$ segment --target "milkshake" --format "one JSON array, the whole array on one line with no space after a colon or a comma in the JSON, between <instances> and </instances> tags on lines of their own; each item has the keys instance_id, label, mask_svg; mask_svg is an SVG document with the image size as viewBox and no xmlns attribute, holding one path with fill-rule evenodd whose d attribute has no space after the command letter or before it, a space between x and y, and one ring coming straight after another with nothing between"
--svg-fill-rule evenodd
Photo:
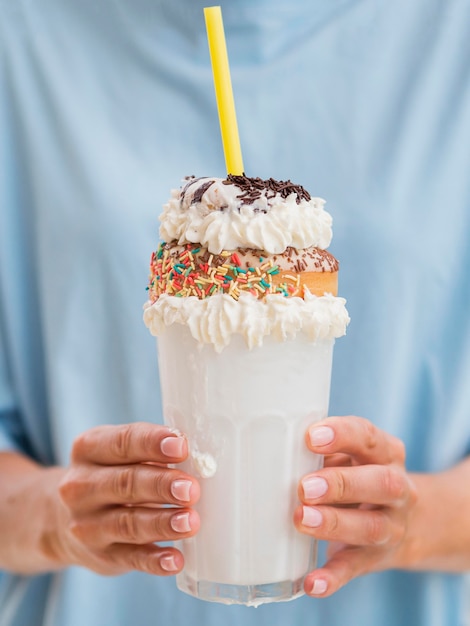
<instances>
[{"instance_id":1,"label":"milkshake","mask_svg":"<svg viewBox=\"0 0 470 626\"><path fill-rule=\"evenodd\" d=\"M324 209L324 201L288 181L231 176L226 179L188 177L165 206L161 218L160 236L163 240L151 260L148 302L145 306L144 321L157 338L165 423L187 435L190 454L182 468L201 481L201 499L196 506L201 518L201 528L196 536L179 542L186 564L176 580L179 588L201 599L250 605L291 599L303 593L303 577L315 567L316 545L311 538L298 532L293 525L298 479L321 466L321 459L308 451L303 438L308 425L327 416L334 339L344 334L349 319L343 299L337 296L338 261L326 250L331 240L331 217Z\"/></svg>"}]
</instances>

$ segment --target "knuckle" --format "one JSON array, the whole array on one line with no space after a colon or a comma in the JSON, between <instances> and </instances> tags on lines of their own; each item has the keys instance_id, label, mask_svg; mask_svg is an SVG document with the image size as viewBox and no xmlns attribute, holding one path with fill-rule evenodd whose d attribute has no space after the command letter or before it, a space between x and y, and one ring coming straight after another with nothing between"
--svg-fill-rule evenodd
<instances>
[{"instance_id":1,"label":"knuckle","mask_svg":"<svg viewBox=\"0 0 470 626\"><path fill-rule=\"evenodd\" d=\"M135 494L136 472L135 468L125 468L116 472L114 480L114 486L113 490L115 494L120 500L128 502L133 500L134 492Z\"/></svg>"},{"instance_id":2,"label":"knuckle","mask_svg":"<svg viewBox=\"0 0 470 626\"><path fill-rule=\"evenodd\" d=\"M334 539L338 539L339 528L340 528L338 511L332 507L325 516L326 511L324 511L324 521L323 526L326 534L329 538Z\"/></svg>"},{"instance_id":3,"label":"knuckle","mask_svg":"<svg viewBox=\"0 0 470 626\"><path fill-rule=\"evenodd\" d=\"M169 496L168 492L169 492L167 476L166 472L162 470L157 469L154 473L153 480L153 489L154 493L159 499L163 500L167 499L169 504L172 500Z\"/></svg>"},{"instance_id":4,"label":"knuckle","mask_svg":"<svg viewBox=\"0 0 470 626\"><path fill-rule=\"evenodd\" d=\"M157 513L153 518L152 523L152 527L153 533L156 539L156 541L160 541L164 539L168 535L168 531L169 521L166 517Z\"/></svg>"},{"instance_id":5,"label":"knuckle","mask_svg":"<svg viewBox=\"0 0 470 626\"><path fill-rule=\"evenodd\" d=\"M129 569L140 571L147 571L146 562L141 553L138 549L135 549L130 552L128 556Z\"/></svg>"},{"instance_id":6,"label":"knuckle","mask_svg":"<svg viewBox=\"0 0 470 626\"><path fill-rule=\"evenodd\" d=\"M334 493L335 500L339 502L343 502L347 497L349 490L348 482L343 472L337 471L334 476L334 489L335 495Z\"/></svg>"},{"instance_id":7,"label":"knuckle","mask_svg":"<svg viewBox=\"0 0 470 626\"><path fill-rule=\"evenodd\" d=\"M141 568L141 561L140 557L136 551L132 551L128 556L129 565L129 569L134 570L140 570Z\"/></svg>"},{"instance_id":8,"label":"knuckle","mask_svg":"<svg viewBox=\"0 0 470 626\"><path fill-rule=\"evenodd\" d=\"M405 463L406 457L406 449L405 445L403 441L393 436L392 443L392 452L394 460L402 465L406 464Z\"/></svg>"},{"instance_id":9,"label":"knuckle","mask_svg":"<svg viewBox=\"0 0 470 626\"><path fill-rule=\"evenodd\" d=\"M154 431L147 427L145 430L143 430L140 436L139 440L140 447L143 453L151 459L155 452L155 436Z\"/></svg>"},{"instance_id":10,"label":"knuckle","mask_svg":"<svg viewBox=\"0 0 470 626\"><path fill-rule=\"evenodd\" d=\"M124 509L116 513L115 520L115 533L122 541L134 543L138 538L138 525L135 512L132 508Z\"/></svg>"},{"instance_id":11,"label":"knuckle","mask_svg":"<svg viewBox=\"0 0 470 626\"><path fill-rule=\"evenodd\" d=\"M85 524L81 521L77 520L72 520L69 524L68 528L70 533L77 539L81 542L84 543L86 539L87 535L87 529Z\"/></svg>"},{"instance_id":12,"label":"knuckle","mask_svg":"<svg viewBox=\"0 0 470 626\"><path fill-rule=\"evenodd\" d=\"M372 450L376 448L378 444L378 440L377 431L376 427L368 420L364 419L363 421L364 429L364 441L365 445L368 450Z\"/></svg>"},{"instance_id":13,"label":"knuckle","mask_svg":"<svg viewBox=\"0 0 470 626\"><path fill-rule=\"evenodd\" d=\"M72 444L71 457L72 461L77 461L75 460L86 458L89 447L90 437L92 431L85 431L76 437Z\"/></svg>"},{"instance_id":14,"label":"knuckle","mask_svg":"<svg viewBox=\"0 0 470 626\"><path fill-rule=\"evenodd\" d=\"M60 499L65 505L69 506L75 500L74 493L74 488L73 484L67 475L60 483L58 487L58 491Z\"/></svg>"},{"instance_id":15,"label":"knuckle","mask_svg":"<svg viewBox=\"0 0 470 626\"><path fill-rule=\"evenodd\" d=\"M64 504L69 508L74 508L75 504L80 503L82 500L88 488L87 483L80 478L76 472L69 471L61 481L58 488L59 496Z\"/></svg>"},{"instance_id":16,"label":"knuckle","mask_svg":"<svg viewBox=\"0 0 470 626\"><path fill-rule=\"evenodd\" d=\"M111 448L112 446L112 452L119 458L124 460L128 458L131 447L132 440L133 436L133 429L131 424L127 424L122 426L118 428L115 435L112 439Z\"/></svg>"},{"instance_id":17,"label":"knuckle","mask_svg":"<svg viewBox=\"0 0 470 626\"><path fill-rule=\"evenodd\" d=\"M390 538L389 519L382 511L374 511L374 514L369 516L369 521L367 529L367 541L372 545L380 545L386 543Z\"/></svg>"},{"instance_id":18,"label":"knuckle","mask_svg":"<svg viewBox=\"0 0 470 626\"><path fill-rule=\"evenodd\" d=\"M408 482L404 474L396 468L390 467L385 467L383 477L384 485L383 485L385 493L388 493L391 498L396 501L401 502L406 499L408 492Z\"/></svg>"}]
</instances>

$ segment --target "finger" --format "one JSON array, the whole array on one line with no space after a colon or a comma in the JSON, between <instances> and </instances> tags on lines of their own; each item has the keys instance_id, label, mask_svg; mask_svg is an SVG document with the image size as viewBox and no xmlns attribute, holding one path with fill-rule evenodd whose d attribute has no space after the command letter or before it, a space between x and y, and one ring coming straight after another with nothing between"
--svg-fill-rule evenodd
<instances>
[{"instance_id":1,"label":"finger","mask_svg":"<svg viewBox=\"0 0 470 626\"><path fill-rule=\"evenodd\" d=\"M335 554L341 550L345 549L347 547L351 547L346 544L347 543L341 542L328 542L327 544L326 555L327 559L331 559Z\"/></svg>"},{"instance_id":2,"label":"finger","mask_svg":"<svg viewBox=\"0 0 470 626\"><path fill-rule=\"evenodd\" d=\"M348 547L338 551L334 555L324 566L307 575L304 582L304 589L307 594L316 597L328 597L337 591L347 583L357 576L364 574L373 569L373 566L379 557L377 549L371 548L361 548L348 546Z\"/></svg>"},{"instance_id":3,"label":"finger","mask_svg":"<svg viewBox=\"0 0 470 626\"><path fill-rule=\"evenodd\" d=\"M299 487L299 499L306 504L357 504L364 503L394 507L402 506L407 500L410 492L409 480L403 470L393 465L364 465L355 467L339 468L325 468L303 478Z\"/></svg>"},{"instance_id":4,"label":"finger","mask_svg":"<svg viewBox=\"0 0 470 626\"><path fill-rule=\"evenodd\" d=\"M350 455L338 453L339 454L324 455L324 467L348 467L352 465L352 460Z\"/></svg>"},{"instance_id":5,"label":"finger","mask_svg":"<svg viewBox=\"0 0 470 626\"><path fill-rule=\"evenodd\" d=\"M152 544L139 546L124 544L113 544L107 551L107 559L122 572L126 572L131 570L135 570L150 574L162 576L174 575L180 571L184 565L184 559L181 552L171 547L160 547Z\"/></svg>"},{"instance_id":6,"label":"finger","mask_svg":"<svg viewBox=\"0 0 470 626\"><path fill-rule=\"evenodd\" d=\"M72 460L77 463L82 462L104 465L116 465L138 463L149 461L167 464L180 462L186 458L188 452L187 443L183 435L174 432L164 426L141 422L116 426L101 426L86 431L75 439L72 450Z\"/></svg>"},{"instance_id":7,"label":"finger","mask_svg":"<svg viewBox=\"0 0 470 626\"><path fill-rule=\"evenodd\" d=\"M176 469L164 468L156 465L140 464L110 467L100 466L92 469L87 465L81 465L67 472L60 486L60 494L64 502L73 510L83 511L96 509L112 504L141 504L148 503L159 504L192 505L200 498L200 486L196 479Z\"/></svg>"},{"instance_id":8,"label":"finger","mask_svg":"<svg viewBox=\"0 0 470 626\"><path fill-rule=\"evenodd\" d=\"M294 514L294 523L299 531L319 539L359 546L378 546L386 544L395 545L401 540L404 531L401 524L396 521L390 510L386 509L363 510L322 506L312 507L304 505L297 508Z\"/></svg>"},{"instance_id":9,"label":"finger","mask_svg":"<svg viewBox=\"0 0 470 626\"><path fill-rule=\"evenodd\" d=\"M144 544L161 541L181 539L194 535L199 529L200 523L198 513L191 509L149 509L141 507L116 507L107 510L98 515L88 516L74 520L70 528L75 537L88 546L103 548L115 543Z\"/></svg>"},{"instance_id":10,"label":"finger","mask_svg":"<svg viewBox=\"0 0 470 626\"><path fill-rule=\"evenodd\" d=\"M362 464L374 463L381 464L388 464L395 463L404 464L405 456L404 445L399 439L380 429L364 418L352 416L345 416L341 417L330 417L311 426L307 431L306 440L308 447L315 453L327 455L341 453L350 455Z\"/></svg>"}]
</instances>

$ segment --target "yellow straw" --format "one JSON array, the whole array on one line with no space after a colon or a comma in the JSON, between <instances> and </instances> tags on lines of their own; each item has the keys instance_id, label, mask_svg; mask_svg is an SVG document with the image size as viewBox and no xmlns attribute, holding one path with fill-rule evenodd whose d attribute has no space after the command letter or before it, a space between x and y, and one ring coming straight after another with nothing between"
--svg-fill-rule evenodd
<instances>
[{"instance_id":1,"label":"yellow straw","mask_svg":"<svg viewBox=\"0 0 470 626\"><path fill-rule=\"evenodd\" d=\"M242 175L244 171L232 87L222 17L221 6L205 7L204 11L214 84L224 153L227 173L234 175Z\"/></svg>"}]
</instances>

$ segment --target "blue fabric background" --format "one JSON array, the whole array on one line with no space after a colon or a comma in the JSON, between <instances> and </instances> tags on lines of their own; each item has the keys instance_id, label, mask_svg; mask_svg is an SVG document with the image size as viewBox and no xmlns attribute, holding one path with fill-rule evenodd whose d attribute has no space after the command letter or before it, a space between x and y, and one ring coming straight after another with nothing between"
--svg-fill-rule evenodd
<instances>
[{"instance_id":1,"label":"blue fabric background","mask_svg":"<svg viewBox=\"0 0 470 626\"><path fill-rule=\"evenodd\" d=\"M154 342L141 320L150 253L157 246L159 209L184 175L225 175L201 2L197 0L0 0L0 447L22 449L44 463L66 463L74 436L95 424L161 419ZM468 375L470 371L470 247L470 73L469 2L465 0L244 0L222 3L246 174L294 180L328 201L327 208L334 218L333 253L341 260L340 293L346 297L352 321L346 335L336 345L330 413L363 415L405 440L411 471L439 471L456 463L470 451ZM208 604L176 592L174 581L135 574L107 579L76 567L62 573L29 579L4 574L0 581L0 626L187 626L280 626L285 624L387 626L461 626L465 621L462 577L449 575L389 572L359 578L328 600L307 599L255 609Z\"/></svg>"}]
</instances>

